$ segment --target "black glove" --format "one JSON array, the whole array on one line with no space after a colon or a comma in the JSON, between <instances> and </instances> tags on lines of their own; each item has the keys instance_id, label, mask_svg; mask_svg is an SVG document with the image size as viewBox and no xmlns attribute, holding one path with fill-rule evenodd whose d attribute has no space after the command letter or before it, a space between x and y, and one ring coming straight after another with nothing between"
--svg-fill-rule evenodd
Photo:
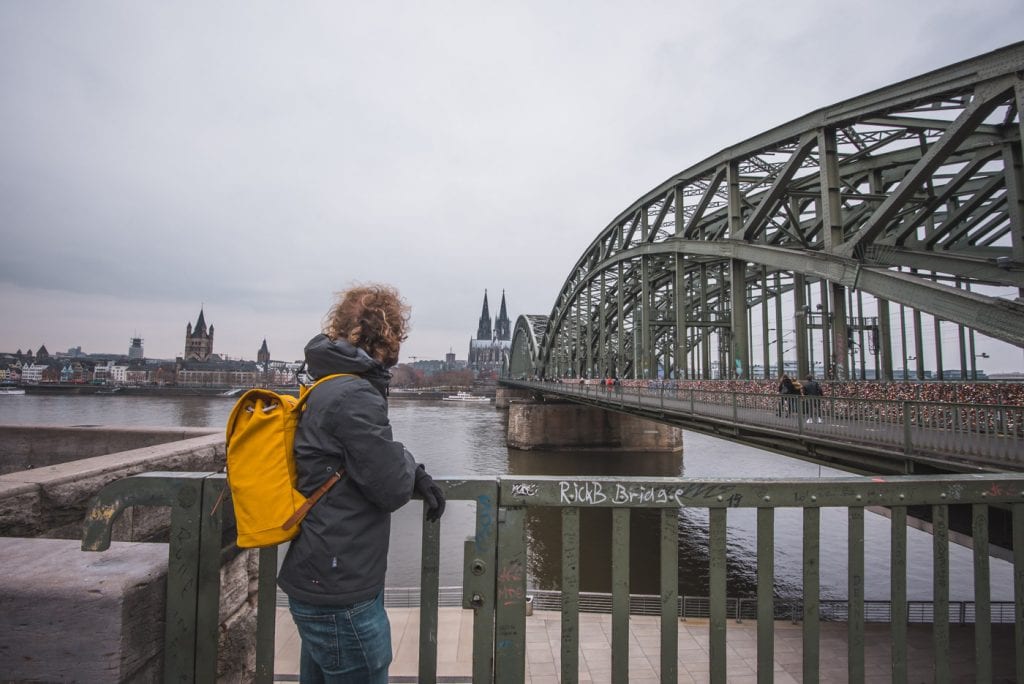
<instances>
[{"instance_id":1,"label":"black glove","mask_svg":"<svg viewBox=\"0 0 1024 684\"><path fill-rule=\"evenodd\" d=\"M423 497L426 507L426 519L431 522L437 522L441 517L445 509L446 500L441 489L426 472L424 466L421 464L416 468L414 490Z\"/></svg>"}]
</instances>

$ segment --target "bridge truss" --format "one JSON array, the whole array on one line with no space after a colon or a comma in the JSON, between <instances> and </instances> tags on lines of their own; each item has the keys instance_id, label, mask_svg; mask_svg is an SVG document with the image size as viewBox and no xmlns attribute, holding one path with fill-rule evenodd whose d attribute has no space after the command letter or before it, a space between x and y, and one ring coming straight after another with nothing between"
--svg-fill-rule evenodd
<instances>
[{"instance_id":1,"label":"bridge truss","mask_svg":"<svg viewBox=\"0 0 1024 684\"><path fill-rule=\"evenodd\" d=\"M945 367L968 375L975 366L974 332L1024 348L1024 181L1021 110L1024 99L1024 43L1017 44L821 109L729 148L669 178L626 208L589 245L563 284L549 316L522 316L516 326L509 370L515 376L746 378L776 375L794 351L799 375L817 371L838 379L894 376L894 347L899 349L903 368L924 378L924 327L934 327L936 370L944 372L942 337L955 328L958 354L946 354Z\"/></svg>"}]
</instances>

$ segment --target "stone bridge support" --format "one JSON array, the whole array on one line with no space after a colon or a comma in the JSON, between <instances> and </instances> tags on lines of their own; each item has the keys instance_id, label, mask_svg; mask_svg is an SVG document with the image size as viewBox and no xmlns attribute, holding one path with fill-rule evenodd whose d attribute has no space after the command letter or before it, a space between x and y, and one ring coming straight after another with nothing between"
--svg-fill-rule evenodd
<instances>
[{"instance_id":1,"label":"stone bridge support","mask_svg":"<svg viewBox=\"0 0 1024 684\"><path fill-rule=\"evenodd\" d=\"M682 429L642 418L569 402L515 399L509 403L508 446L518 449L565 450L633 451L678 453L683 450Z\"/></svg>"},{"instance_id":2,"label":"stone bridge support","mask_svg":"<svg viewBox=\"0 0 1024 684\"><path fill-rule=\"evenodd\" d=\"M534 397L535 392L528 390L503 387L499 385L496 389L495 404L496 408L503 409L509 409L511 400L528 400Z\"/></svg>"}]
</instances>

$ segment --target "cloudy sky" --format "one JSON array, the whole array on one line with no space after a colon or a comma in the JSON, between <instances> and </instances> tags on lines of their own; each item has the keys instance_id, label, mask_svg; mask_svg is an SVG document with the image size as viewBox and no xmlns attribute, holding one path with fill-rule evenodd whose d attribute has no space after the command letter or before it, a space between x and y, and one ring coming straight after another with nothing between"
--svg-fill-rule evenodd
<instances>
[{"instance_id":1,"label":"cloudy sky","mask_svg":"<svg viewBox=\"0 0 1024 684\"><path fill-rule=\"evenodd\" d=\"M171 358L182 353L184 329L203 310L216 329L215 352L251 360L265 337L275 359L298 359L338 290L354 282L383 280L397 285L413 308L413 329L402 358L441 358L450 349L464 359L486 289L494 315L504 289L511 314L546 313L571 266L599 231L629 203L673 174L736 142L826 105L1021 40L1024 6L1019 0L902 0L754 2L295 2L68 2L2 0L0 9L0 352L47 346L51 353L79 345L87 352L126 352L130 336L143 336L147 357Z\"/></svg>"}]
</instances>

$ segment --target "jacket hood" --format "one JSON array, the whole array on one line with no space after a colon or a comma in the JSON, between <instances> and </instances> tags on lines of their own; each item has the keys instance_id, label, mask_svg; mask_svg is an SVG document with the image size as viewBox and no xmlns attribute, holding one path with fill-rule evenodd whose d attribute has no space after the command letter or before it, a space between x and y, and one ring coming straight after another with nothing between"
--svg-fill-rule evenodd
<instances>
[{"instance_id":1,"label":"jacket hood","mask_svg":"<svg viewBox=\"0 0 1024 684\"><path fill-rule=\"evenodd\" d=\"M305 358L309 374L316 379L335 373L347 373L359 375L369 380L379 389L386 386L391 376L381 363L372 358L363 350L354 346L345 340L331 340L327 335L319 334L310 340L305 347Z\"/></svg>"}]
</instances>

